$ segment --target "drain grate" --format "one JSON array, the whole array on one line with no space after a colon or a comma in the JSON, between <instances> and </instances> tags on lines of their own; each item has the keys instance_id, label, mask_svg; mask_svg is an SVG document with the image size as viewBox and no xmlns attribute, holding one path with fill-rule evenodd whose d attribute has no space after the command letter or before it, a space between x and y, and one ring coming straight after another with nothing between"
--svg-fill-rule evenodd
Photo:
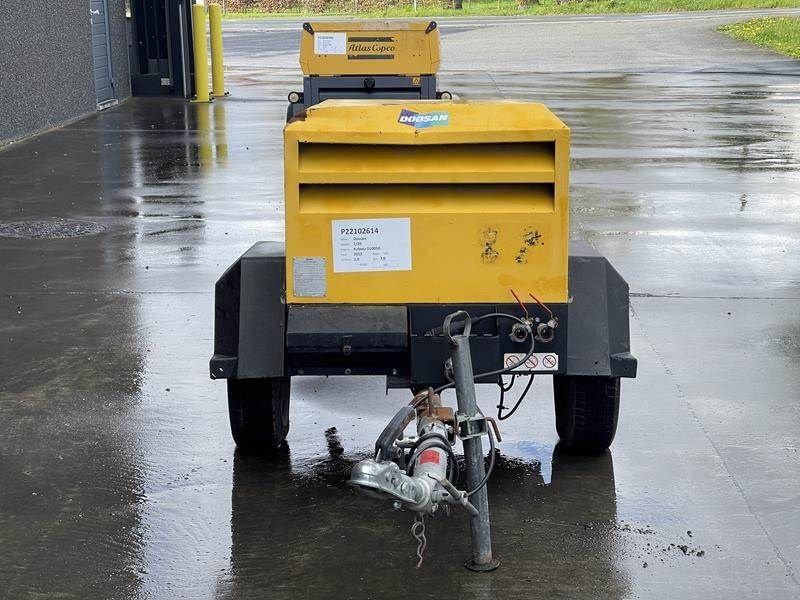
<instances>
[{"instance_id":1,"label":"drain grate","mask_svg":"<svg viewBox=\"0 0 800 600\"><path fill-rule=\"evenodd\" d=\"M60 239L93 235L103 232L105 228L98 223L90 221L55 218L53 219L11 222L7 223L0 223L0 237L31 239Z\"/></svg>"}]
</instances>

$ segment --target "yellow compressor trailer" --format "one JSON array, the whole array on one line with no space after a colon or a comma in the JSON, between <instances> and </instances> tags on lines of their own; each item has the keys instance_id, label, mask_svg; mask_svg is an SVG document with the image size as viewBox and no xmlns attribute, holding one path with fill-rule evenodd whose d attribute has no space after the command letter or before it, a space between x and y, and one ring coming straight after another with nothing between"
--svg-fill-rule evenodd
<instances>
[{"instance_id":1,"label":"yellow compressor trailer","mask_svg":"<svg viewBox=\"0 0 800 600\"><path fill-rule=\"evenodd\" d=\"M584 244L569 240L569 129L545 105L511 100L469 102L396 96L398 81L376 79L373 87L362 86L370 65L386 78L420 76L438 66L438 39L432 24L324 24L305 25L301 59L306 78L335 77L336 70L361 80L361 88L316 86L342 95L301 106L284 128L286 243L258 242L230 267L217 283L214 352L210 365L211 378L227 379L230 420L234 440L243 451L273 449L283 444L289 429L290 378L300 375L385 375L388 387L411 389L411 396L375 443L375 455L356 464L350 478L354 488L425 516L446 503L464 506L471 514L473 550L469 568L485 570L498 566L491 552L486 487L499 435L496 422L479 410L475 398L474 383L500 386L499 421L514 414L535 376L553 376L557 432L563 446L573 451L602 452L612 443L617 426L621 378L635 377L637 364L629 348L628 286L608 262ZM529 381L515 407L504 406L505 375ZM457 488L456 439L463 443L467 469L466 489ZM382 44L379 59L352 58L369 43ZM443 406L442 392L455 387L458 409ZM482 437L492 448L488 473L484 471ZM416 420L417 436L403 437L404 429Z\"/></svg>"},{"instance_id":2,"label":"yellow compressor trailer","mask_svg":"<svg viewBox=\"0 0 800 600\"><path fill-rule=\"evenodd\" d=\"M360 98L422 100L442 98L449 99L452 95L446 91L437 91L437 73L440 61L440 43L438 27L435 21L362 21L340 22L323 21L303 24L300 51L300 65L304 74L302 91L292 91L288 95L287 121L308 108L328 99L356 99Z\"/></svg>"}]
</instances>

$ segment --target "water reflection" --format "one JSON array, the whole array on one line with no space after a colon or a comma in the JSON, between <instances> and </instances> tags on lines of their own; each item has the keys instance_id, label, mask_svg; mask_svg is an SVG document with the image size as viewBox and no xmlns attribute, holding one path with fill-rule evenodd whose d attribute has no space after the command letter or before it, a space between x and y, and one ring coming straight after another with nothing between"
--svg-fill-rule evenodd
<instances>
[{"instance_id":1,"label":"water reflection","mask_svg":"<svg viewBox=\"0 0 800 600\"><path fill-rule=\"evenodd\" d=\"M5 374L0 389L4 428L0 434L0 597L7 598L73 596L89 590L101 597L135 597L140 589L144 541L141 507L145 494L140 440L127 429L142 396L145 351L142 345L138 297L105 292L126 287L127 281L120 273L116 231L100 220L91 235L49 236L0 240L0 289L6 302L0 320L3 341L0 359ZM127 169L126 157L118 152L120 133L104 126L108 112L71 127L24 141L5 150L0 165L0 206L7 210L18 203L14 218L45 222L55 217L94 222L103 211L112 187Z\"/></svg>"},{"instance_id":2,"label":"water reflection","mask_svg":"<svg viewBox=\"0 0 800 600\"><path fill-rule=\"evenodd\" d=\"M143 129L131 133L127 140L130 154L124 156L127 163L104 178L103 206L107 215L126 218L124 225L132 231L129 247L123 250L122 260L133 263L136 275L145 275L144 281L153 281L155 269L173 264L197 264L206 240L210 206L217 199L222 173L228 162L227 118L224 102L209 104L161 103L137 101L137 118L145 123L159 123L159 128L154 131ZM127 180L119 181L120 172L129 176Z\"/></svg>"},{"instance_id":3,"label":"water reflection","mask_svg":"<svg viewBox=\"0 0 800 600\"><path fill-rule=\"evenodd\" d=\"M343 452L334 428L324 432L329 454L313 458L296 456L286 447L278 457L234 456L231 513L231 569L218 581L219 598L241 598L269 590L270 597L371 597L378 590L408 590L409 581L415 581L415 597L439 596L445 588L464 598L495 598L500 593L521 592L536 583L550 590L600 589L604 597L621 598L631 590L624 570L617 561L619 550L613 465L611 454L587 458L574 457L557 448L552 453L551 478L548 484L542 476L542 464L499 454L490 487L494 549L504 565L492 574L477 576L466 572L460 564L469 556L469 525L464 511L453 509L450 517L427 519L428 549L422 569L414 569L415 544L410 533L412 513L390 511L388 504L356 495L345 485L352 465L367 454ZM539 567L548 564L546 573Z\"/></svg>"},{"instance_id":4,"label":"water reflection","mask_svg":"<svg viewBox=\"0 0 800 600\"><path fill-rule=\"evenodd\" d=\"M223 164L228 160L228 146L226 128L226 121L225 102L219 101L214 103L213 107L214 119L214 135L215 151L218 163Z\"/></svg>"}]
</instances>

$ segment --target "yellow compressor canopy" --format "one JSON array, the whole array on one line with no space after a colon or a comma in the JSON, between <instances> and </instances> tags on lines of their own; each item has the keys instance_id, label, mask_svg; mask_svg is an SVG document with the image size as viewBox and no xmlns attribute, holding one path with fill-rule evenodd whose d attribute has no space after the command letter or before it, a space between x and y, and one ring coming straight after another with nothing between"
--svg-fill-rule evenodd
<instances>
[{"instance_id":1,"label":"yellow compressor canopy","mask_svg":"<svg viewBox=\"0 0 800 600\"><path fill-rule=\"evenodd\" d=\"M529 291L546 303L567 301L569 129L542 104L511 101L492 102L329 100L308 109L305 117L285 126L286 293L288 303L488 303L513 301L509 290L526 295Z\"/></svg>"},{"instance_id":2,"label":"yellow compressor canopy","mask_svg":"<svg viewBox=\"0 0 800 600\"><path fill-rule=\"evenodd\" d=\"M374 21L328 22L304 23L300 52L300 63L304 75L401 75L414 76L436 74L440 62L439 47L439 33L435 22L421 21Z\"/></svg>"}]
</instances>

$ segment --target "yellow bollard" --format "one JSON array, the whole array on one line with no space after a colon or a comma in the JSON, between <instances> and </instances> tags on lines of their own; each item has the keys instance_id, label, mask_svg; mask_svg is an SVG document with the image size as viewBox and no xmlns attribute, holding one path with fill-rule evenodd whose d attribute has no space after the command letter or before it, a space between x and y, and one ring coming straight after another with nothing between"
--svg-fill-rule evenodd
<instances>
[{"instance_id":1,"label":"yellow bollard","mask_svg":"<svg viewBox=\"0 0 800 600\"><path fill-rule=\"evenodd\" d=\"M222 10L220 5L216 3L208 4L211 45L212 89L212 96L217 97L228 95L229 92L225 91L224 75L222 23Z\"/></svg>"},{"instance_id":2,"label":"yellow bollard","mask_svg":"<svg viewBox=\"0 0 800 600\"><path fill-rule=\"evenodd\" d=\"M206 11L205 6L198 4L192 4L192 30L194 57L195 79L195 97L194 102L206 103L211 101L209 93L209 84L207 54L206 23Z\"/></svg>"}]
</instances>

